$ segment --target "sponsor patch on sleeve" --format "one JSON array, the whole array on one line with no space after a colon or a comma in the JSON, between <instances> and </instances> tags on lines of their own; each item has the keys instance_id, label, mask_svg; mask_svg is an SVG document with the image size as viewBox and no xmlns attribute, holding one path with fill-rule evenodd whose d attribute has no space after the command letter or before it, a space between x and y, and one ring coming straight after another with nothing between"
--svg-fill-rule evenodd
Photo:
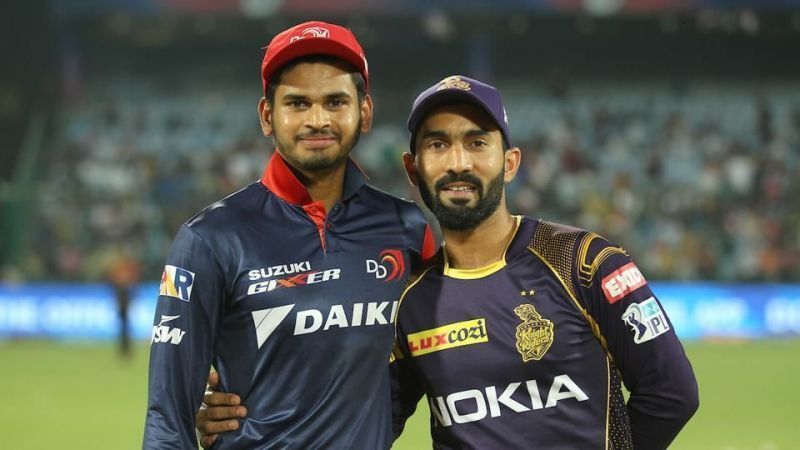
<instances>
[{"instance_id":1,"label":"sponsor patch on sleeve","mask_svg":"<svg viewBox=\"0 0 800 450\"><path fill-rule=\"evenodd\" d=\"M180 318L180 315L171 316L161 315L161 319L158 325L153 326L151 341L153 344L160 343L169 343L173 345L179 345L186 333L184 330L165 324Z\"/></svg>"},{"instance_id":2,"label":"sponsor patch on sleeve","mask_svg":"<svg viewBox=\"0 0 800 450\"><path fill-rule=\"evenodd\" d=\"M601 286L605 296L609 303L613 304L639 288L646 285L646 281L637 266L633 262L629 262L615 271L603 278Z\"/></svg>"},{"instance_id":3,"label":"sponsor patch on sleeve","mask_svg":"<svg viewBox=\"0 0 800 450\"><path fill-rule=\"evenodd\" d=\"M189 302L195 277L194 273L185 269L176 266L166 265L162 276L159 295L171 297L179 299L183 301Z\"/></svg>"},{"instance_id":4,"label":"sponsor patch on sleeve","mask_svg":"<svg viewBox=\"0 0 800 450\"><path fill-rule=\"evenodd\" d=\"M622 319L634 332L634 343L639 344L651 340L671 329L664 313L659 304L654 297L650 297L641 303L634 303L630 304L623 314Z\"/></svg>"}]
</instances>

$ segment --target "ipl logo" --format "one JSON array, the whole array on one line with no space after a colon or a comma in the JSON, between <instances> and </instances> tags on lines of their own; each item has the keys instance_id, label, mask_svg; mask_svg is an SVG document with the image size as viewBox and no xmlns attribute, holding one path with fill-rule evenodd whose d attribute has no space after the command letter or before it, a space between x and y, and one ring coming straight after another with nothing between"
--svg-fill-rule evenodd
<instances>
[{"instance_id":1,"label":"ipl logo","mask_svg":"<svg viewBox=\"0 0 800 450\"><path fill-rule=\"evenodd\" d=\"M303 39L307 37L316 38L330 38L330 33L328 29L320 27L311 27L303 30L300 36L294 36L289 40L292 42Z\"/></svg>"},{"instance_id":2,"label":"ipl logo","mask_svg":"<svg viewBox=\"0 0 800 450\"><path fill-rule=\"evenodd\" d=\"M634 332L634 342L637 344L648 341L664 333L670 329L669 325L661 308L653 296L640 303L632 303L623 313L622 318L631 328Z\"/></svg>"},{"instance_id":3,"label":"ipl logo","mask_svg":"<svg viewBox=\"0 0 800 450\"><path fill-rule=\"evenodd\" d=\"M399 279L405 271L405 266L403 254L401 250L392 249L388 249L380 252L378 260L366 260L366 272L375 275L376 279L381 279L387 282Z\"/></svg>"}]
</instances>

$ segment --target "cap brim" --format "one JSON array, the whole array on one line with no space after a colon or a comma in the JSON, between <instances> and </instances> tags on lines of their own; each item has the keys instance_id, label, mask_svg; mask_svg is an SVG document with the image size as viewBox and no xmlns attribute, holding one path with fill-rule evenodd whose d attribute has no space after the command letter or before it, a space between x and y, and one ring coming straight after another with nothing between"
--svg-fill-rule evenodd
<instances>
[{"instance_id":1,"label":"cap brim","mask_svg":"<svg viewBox=\"0 0 800 450\"><path fill-rule=\"evenodd\" d=\"M262 77L266 80L265 87L270 83L272 77L266 78L266 73L273 74L275 71L290 61L300 57L312 55L329 55L342 60L352 65L357 71L363 75L366 69L363 57L344 44L328 38L321 38L307 37L285 47L272 57L268 64L263 68Z\"/></svg>"}]
</instances>

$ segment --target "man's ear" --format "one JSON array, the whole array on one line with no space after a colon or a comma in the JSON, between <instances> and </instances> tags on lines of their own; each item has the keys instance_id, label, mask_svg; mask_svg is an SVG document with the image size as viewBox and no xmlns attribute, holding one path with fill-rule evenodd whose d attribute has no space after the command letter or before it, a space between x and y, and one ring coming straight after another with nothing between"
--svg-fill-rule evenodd
<instances>
[{"instance_id":1,"label":"man's ear","mask_svg":"<svg viewBox=\"0 0 800 450\"><path fill-rule=\"evenodd\" d=\"M272 121L272 109L269 103L266 98L262 97L259 102L258 107L258 112L260 124L262 129L262 133L267 137L271 136L273 132Z\"/></svg>"},{"instance_id":2,"label":"man's ear","mask_svg":"<svg viewBox=\"0 0 800 450\"><path fill-rule=\"evenodd\" d=\"M368 133L371 129L373 117L373 106L371 98L368 93L363 100L360 105L361 119L361 127L360 131L363 133Z\"/></svg>"},{"instance_id":3,"label":"man's ear","mask_svg":"<svg viewBox=\"0 0 800 450\"><path fill-rule=\"evenodd\" d=\"M412 186L417 187L419 182L418 183L417 165L415 160L415 156L408 152L403 153L403 163L407 177Z\"/></svg>"},{"instance_id":4,"label":"man's ear","mask_svg":"<svg viewBox=\"0 0 800 450\"><path fill-rule=\"evenodd\" d=\"M504 158L504 182L507 183L511 182L515 177L521 163L521 153L520 148L514 147L505 151Z\"/></svg>"}]
</instances>

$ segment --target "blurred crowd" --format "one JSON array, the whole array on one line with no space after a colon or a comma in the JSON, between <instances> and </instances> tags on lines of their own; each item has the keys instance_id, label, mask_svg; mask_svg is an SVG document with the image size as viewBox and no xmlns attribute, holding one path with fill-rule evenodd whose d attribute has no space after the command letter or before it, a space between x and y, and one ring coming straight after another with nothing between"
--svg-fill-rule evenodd
<instances>
[{"instance_id":1,"label":"blurred crowd","mask_svg":"<svg viewBox=\"0 0 800 450\"><path fill-rule=\"evenodd\" d=\"M800 183L800 86L747 84L735 85L704 84L700 82L688 85L660 85L655 83L615 85L586 84L557 96L523 94L528 91L523 85L509 95L513 104L525 154L523 175L512 196L513 208L593 230L625 246L652 279L751 281L800 280Z\"/></svg>"},{"instance_id":2,"label":"blurred crowd","mask_svg":"<svg viewBox=\"0 0 800 450\"><path fill-rule=\"evenodd\" d=\"M510 80L499 84L506 100L513 142L523 150L523 167L508 192L511 211L593 230L625 246L650 279L746 281L800 281L800 89L800 84L694 82L681 84L652 82L626 83L579 82L557 87ZM256 115L257 90L197 82L172 85L137 79L113 78L87 86L84 97L61 107L58 131L44 159L30 235L32 245L16 275L23 279L97 280L109 278L109 269L120 259L138 262L144 279L158 280L170 243L180 225L203 207L259 178L273 147L261 134ZM400 155L409 147L403 121L379 122L371 134L363 136L354 155L377 186L406 198L416 198L402 173Z\"/></svg>"}]
</instances>

